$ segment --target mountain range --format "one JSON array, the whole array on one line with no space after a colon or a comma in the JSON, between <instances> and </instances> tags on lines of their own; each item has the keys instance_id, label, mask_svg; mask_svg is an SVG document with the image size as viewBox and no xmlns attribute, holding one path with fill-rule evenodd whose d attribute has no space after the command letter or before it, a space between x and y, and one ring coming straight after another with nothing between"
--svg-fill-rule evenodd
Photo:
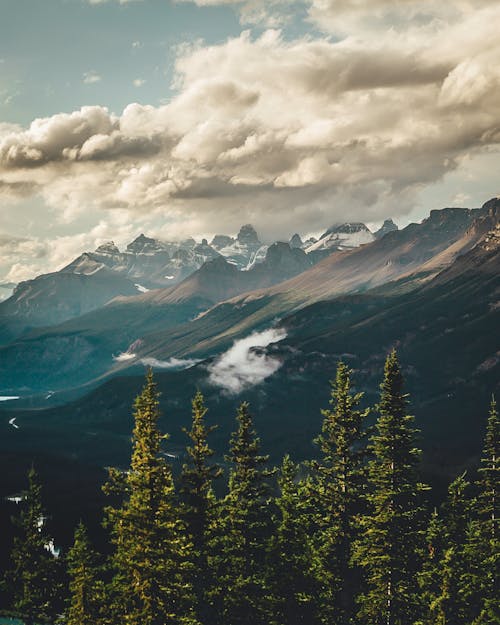
<instances>
[{"instance_id":1,"label":"mountain range","mask_svg":"<svg viewBox=\"0 0 500 625\"><path fill-rule=\"evenodd\" d=\"M372 234L361 224L349 224L330 229L317 241L304 243L298 234L288 243L270 244L257 262L236 264L237 249L262 250L248 226L240 239L219 237L209 245L218 253L180 282L141 293L121 293L97 309L47 327L26 329L0 347L0 371L3 395L20 396L19 400L1 403L2 446L23 454L49 454L52 459L70 458L79 465L98 466L124 460L129 450L130 403L142 384L145 365L153 366L160 387L165 415L164 429L172 433L172 448L182 445L180 427L189 420L189 399L199 387L221 426L215 436L215 446L221 453L230 432L235 405L242 399L250 399L263 440L277 458L286 450L303 459L314 453L311 442L320 423L320 409L328 401L328 382L340 358L353 367L357 381L371 402L376 400L384 356L395 345L403 363L412 407L422 432L427 471L434 476L469 466L481 438L489 395L499 391L500 351L499 331L500 291L500 200L494 198L478 209L452 208L431 211L427 219L397 231L387 222L383 234ZM85 263L84 254L59 273L59 280L71 280L110 272L139 285L138 264L125 266L119 254L108 244L109 255L116 258L94 273L74 273ZM157 245L149 240L137 248L153 262ZM315 258L321 239L334 242L324 258ZM19 301L22 284L13 299L4 302L2 312ZM102 251L88 262L104 264ZM19 430L8 425L14 416Z\"/></svg>"}]
</instances>

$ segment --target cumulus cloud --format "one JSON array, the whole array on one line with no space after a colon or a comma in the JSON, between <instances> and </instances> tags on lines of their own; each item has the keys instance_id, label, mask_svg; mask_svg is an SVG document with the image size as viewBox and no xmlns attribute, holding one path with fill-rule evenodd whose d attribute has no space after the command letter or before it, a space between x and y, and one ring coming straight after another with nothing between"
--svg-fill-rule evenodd
<instances>
[{"instance_id":1,"label":"cumulus cloud","mask_svg":"<svg viewBox=\"0 0 500 625\"><path fill-rule=\"evenodd\" d=\"M256 332L243 339L236 341L232 347L218 358L209 369L209 381L214 385L222 388L229 393L237 394L244 390L260 383L279 369L282 361L265 353L264 348L271 344L283 340L286 336L286 332L281 329L269 329L262 332Z\"/></svg>"},{"instance_id":2,"label":"cumulus cloud","mask_svg":"<svg viewBox=\"0 0 500 625\"><path fill-rule=\"evenodd\" d=\"M0 195L41 194L48 205L62 212L68 220L81 210L124 209L139 215L159 211L167 217L171 230L189 224L201 231L236 228L244 217L277 236L284 221L292 230L318 229L344 219L375 221L391 213L395 218L409 212L420 190L462 166L467 159L485 150L500 149L500 41L496 30L500 17L499 3L463 0L442 4L412 1L312 0L303 4L314 24L336 37L316 35L290 40L271 28L258 37L248 31L217 45L198 44L180 47L175 67L175 95L166 105L154 106L132 103L118 116L97 105L36 120L27 128L0 126ZM260 6L258 2L233 3L243 11ZM271 6L285 14L290 3L275 2ZM221 4L211 0L198 0L198 4Z\"/></svg>"}]
</instances>

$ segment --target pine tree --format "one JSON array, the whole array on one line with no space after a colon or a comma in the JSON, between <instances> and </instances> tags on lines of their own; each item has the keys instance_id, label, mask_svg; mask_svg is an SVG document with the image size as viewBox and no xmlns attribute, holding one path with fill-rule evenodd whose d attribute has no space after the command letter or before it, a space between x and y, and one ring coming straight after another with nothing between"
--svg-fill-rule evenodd
<instances>
[{"instance_id":1,"label":"pine tree","mask_svg":"<svg viewBox=\"0 0 500 625\"><path fill-rule=\"evenodd\" d=\"M448 499L443 507L444 525L444 551L439 565L440 587L438 595L432 603L430 611L434 618L433 622L437 625L470 625L472 621L471 614L471 606L467 600L464 585L469 564L465 548L470 522L471 505L468 490L470 486L464 475L460 475L450 486L448 492Z\"/></svg>"},{"instance_id":2,"label":"pine tree","mask_svg":"<svg viewBox=\"0 0 500 625\"><path fill-rule=\"evenodd\" d=\"M466 597L470 605L475 607L473 625L493 625L500 622L499 590L500 542L498 529L499 513L499 496L498 489L500 470L499 456L500 452L500 423L495 398L492 398L487 425L484 445L479 472L477 504L474 511L474 520L468 534L467 549L471 569L467 579Z\"/></svg>"},{"instance_id":3,"label":"pine tree","mask_svg":"<svg viewBox=\"0 0 500 625\"><path fill-rule=\"evenodd\" d=\"M353 393L351 379L352 372L344 363L339 362L331 390L330 409L322 410L323 419L322 430L316 441L322 453L321 461L313 464L313 475L316 488L313 496L316 505L317 527L316 545L322 564L322 574L328 590L323 601L324 619L329 623L348 624L354 613L354 598L352 590L359 584L359 576L351 565L352 547L358 528L355 518L362 511L364 494L366 449L364 422L370 411L358 409L363 393Z\"/></svg>"},{"instance_id":4,"label":"pine tree","mask_svg":"<svg viewBox=\"0 0 500 625\"><path fill-rule=\"evenodd\" d=\"M355 550L355 561L364 568L367 588L359 597L360 618L370 625L407 625L417 620L419 609L417 578L423 535L421 528L422 508L420 502L421 492L425 487L417 481L417 471L420 453L415 444L416 432L413 426L413 417L407 415L406 398L403 392L403 378L396 353L392 351L387 357L378 408L379 415L370 446L373 457L369 462L368 471L370 492L368 496L369 511L359 519L363 535L357 543Z\"/></svg>"},{"instance_id":5,"label":"pine tree","mask_svg":"<svg viewBox=\"0 0 500 625\"><path fill-rule=\"evenodd\" d=\"M13 519L19 530L18 536L16 536L11 557L14 569L7 574L8 583L12 590L14 610L21 615L26 625L32 625L36 622L47 620L54 616L58 593L57 564L54 557L50 552L51 538L46 530L46 515L42 505L41 494L41 486L34 468L31 468L28 474L28 488L22 495L22 509L19 516Z\"/></svg>"},{"instance_id":6,"label":"pine tree","mask_svg":"<svg viewBox=\"0 0 500 625\"><path fill-rule=\"evenodd\" d=\"M242 402L237 413L238 428L231 438L228 460L231 464L229 479L229 492L220 504L218 523L219 532L214 544L212 561L218 575L218 586L214 591L214 602L218 615L218 622L228 625L268 625L269 613L268 581L266 577L266 559L267 543L271 533L270 487L268 481L271 472L265 468L269 457L260 455L260 442L255 433L248 403Z\"/></svg>"},{"instance_id":7,"label":"pine tree","mask_svg":"<svg viewBox=\"0 0 500 625\"><path fill-rule=\"evenodd\" d=\"M442 585L442 563L445 547L445 530L443 520L435 507L430 517L425 537L426 548L421 570L418 576L419 586L422 598L423 614L422 621L417 625L435 625L434 613L436 608L436 602L441 593Z\"/></svg>"},{"instance_id":8,"label":"pine tree","mask_svg":"<svg viewBox=\"0 0 500 625\"><path fill-rule=\"evenodd\" d=\"M101 621L101 612L104 606L104 590L102 581L98 578L98 558L90 543L85 526L80 522L75 531L73 545L69 551L67 557L69 581L69 590L70 596L68 602L66 625L98 625Z\"/></svg>"},{"instance_id":9,"label":"pine tree","mask_svg":"<svg viewBox=\"0 0 500 625\"><path fill-rule=\"evenodd\" d=\"M292 462L288 455L284 457L278 479L280 494L276 500L276 529L271 544L271 553L270 566L272 570L273 621L282 625L314 625L320 622L318 599L323 587L321 564L315 552L311 535L311 517L310 486L306 480L298 480L298 466Z\"/></svg>"},{"instance_id":10,"label":"pine tree","mask_svg":"<svg viewBox=\"0 0 500 625\"><path fill-rule=\"evenodd\" d=\"M172 471L161 451L161 444L167 437L162 435L158 428L159 410L159 395L151 370L148 370L145 387L135 401L133 447L130 469L126 474L111 469L106 493L121 492L124 498L121 506L107 508L107 523L110 527L115 550L112 563L116 572L113 584L115 598L113 620L126 625L166 625L195 623L192 613L192 593L187 578L189 544L176 505Z\"/></svg>"},{"instance_id":11,"label":"pine tree","mask_svg":"<svg viewBox=\"0 0 500 625\"><path fill-rule=\"evenodd\" d=\"M209 606L208 595L213 582L211 571L208 560L208 553L210 538L210 528L214 521L216 502L213 490L213 482L222 475L222 469L210 461L214 454L207 441L209 434L215 430L217 426L207 426L205 420L207 409L204 404L203 395L198 391L192 401L192 423L190 431L184 429L192 444L186 448L188 460L183 466L181 477L181 492L184 509L184 517L187 532L192 543L191 558L191 580L196 604L195 611L200 622L210 622L213 616Z\"/></svg>"}]
</instances>

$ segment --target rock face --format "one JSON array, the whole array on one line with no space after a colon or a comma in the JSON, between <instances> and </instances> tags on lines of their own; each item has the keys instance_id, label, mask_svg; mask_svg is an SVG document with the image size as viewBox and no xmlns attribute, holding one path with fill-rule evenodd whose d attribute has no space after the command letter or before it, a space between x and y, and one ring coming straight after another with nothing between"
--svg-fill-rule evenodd
<instances>
[{"instance_id":1,"label":"rock face","mask_svg":"<svg viewBox=\"0 0 500 625\"><path fill-rule=\"evenodd\" d=\"M261 246L258 236L254 228L251 224L247 224L242 226L238 234L237 239L240 244L248 247L249 248L257 248Z\"/></svg>"},{"instance_id":2,"label":"rock face","mask_svg":"<svg viewBox=\"0 0 500 625\"><path fill-rule=\"evenodd\" d=\"M392 219L386 219L380 229L375 232L374 235L376 239L379 239L386 235L387 233L391 232L396 231L399 229Z\"/></svg>"},{"instance_id":3,"label":"rock face","mask_svg":"<svg viewBox=\"0 0 500 625\"><path fill-rule=\"evenodd\" d=\"M297 248L302 249L303 245L303 241L298 233L295 233L291 238L289 242L290 247L293 248Z\"/></svg>"},{"instance_id":4,"label":"rock face","mask_svg":"<svg viewBox=\"0 0 500 625\"><path fill-rule=\"evenodd\" d=\"M241 227L236 239L225 235L216 235L213 239L211 245L216 249L218 253L225 257L227 261L242 270L248 270L265 259L268 246L261 243L253 226L248 224Z\"/></svg>"}]
</instances>

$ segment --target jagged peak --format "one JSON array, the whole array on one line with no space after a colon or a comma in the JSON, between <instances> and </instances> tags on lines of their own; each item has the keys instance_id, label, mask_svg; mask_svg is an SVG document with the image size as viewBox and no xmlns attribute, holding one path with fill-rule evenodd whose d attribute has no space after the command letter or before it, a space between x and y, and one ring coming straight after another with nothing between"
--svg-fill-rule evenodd
<instances>
[{"instance_id":1,"label":"jagged peak","mask_svg":"<svg viewBox=\"0 0 500 625\"><path fill-rule=\"evenodd\" d=\"M342 234L351 234L359 232L371 232L364 223L360 222L347 222L345 223L338 223L333 225L324 232L320 239L324 238L329 235L337 233Z\"/></svg>"},{"instance_id":2,"label":"jagged peak","mask_svg":"<svg viewBox=\"0 0 500 625\"><path fill-rule=\"evenodd\" d=\"M142 233L132 241L127 247L127 252L138 253L145 251L158 251L163 249L164 245L159 241L153 238L147 237Z\"/></svg>"},{"instance_id":3,"label":"jagged peak","mask_svg":"<svg viewBox=\"0 0 500 625\"><path fill-rule=\"evenodd\" d=\"M96 247L95 253L100 254L116 254L120 253L120 251L113 241L108 241Z\"/></svg>"},{"instance_id":4,"label":"jagged peak","mask_svg":"<svg viewBox=\"0 0 500 625\"><path fill-rule=\"evenodd\" d=\"M241 227L239 232L237 236L237 239L240 243L248 245L262 245L259 239L256 231L254 227L250 224L246 224Z\"/></svg>"},{"instance_id":5,"label":"jagged peak","mask_svg":"<svg viewBox=\"0 0 500 625\"><path fill-rule=\"evenodd\" d=\"M399 228L392 218L387 218L389 219L385 219L381 227L375 232L374 231L374 235L378 240L384 236L390 232L398 231Z\"/></svg>"},{"instance_id":6,"label":"jagged peak","mask_svg":"<svg viewBox=\"0 0 500 625\"><path fill-rule=\"evenodd\" d=\"M291 248L302 248L303 244L303 242L299 234L295 233L290 239L289 244Z\"/></svg>"}]
</instances>

